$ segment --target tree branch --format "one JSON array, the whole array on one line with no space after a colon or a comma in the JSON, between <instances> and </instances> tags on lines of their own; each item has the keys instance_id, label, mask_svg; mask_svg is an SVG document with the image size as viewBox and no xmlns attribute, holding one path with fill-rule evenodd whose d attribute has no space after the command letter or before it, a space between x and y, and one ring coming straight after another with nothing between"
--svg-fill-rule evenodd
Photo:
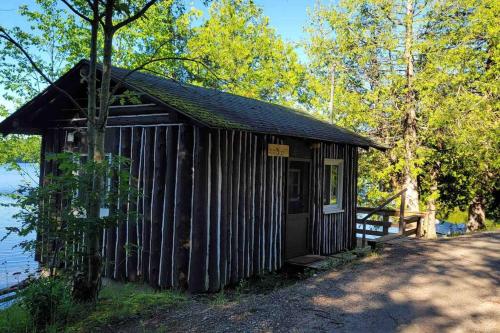
<instances>
[{"instance_id":1,"label":"tree branch","mask_svg":"<svg viewBox=\"0 0 500 333\"><path fill-rule=\"evenodd\" d=\"M93 21L88 17L84 15L84 14L80 12L72 5L66 0L62 0L63 3L75 14L84 20L90 23Z\"/></svg>"},{"instance_id":2,"label":"tree branch","mask_svg":"<svg viewBox=\"0 0 500 333\"><path fill-rule=\"evenodd\" d=\"M116 31L125 26L131 23L144 15L147 10L159 0L149 0L140 10L133 15L113 26L115 32Z\"/></svg>"},{"instance_id":3,"label":"tree branch","mask_svg":"<svg viewBox=\"0 0 500 333\"><path fill-rule=\"evenodd\" d=\"M126 80L128 78L134 73L143 69L147 66L153 63L158 62L170 60L181 61L189 61L201 65L207 69L216 79L220 79L218 77L211 69L208 65L201 61L196 59L185 57L163 57L151 59L131 70L122 78L118 82L113 88L110 94L110 103L112 103L111 98L112 100L113 96Z\"/></svg>"},{"instance_id":4,"label":"tree branch","mask_svg":"<svg viewBox=\"0 0 500 333\"><path fill-rule=\"evenodd\" d=\"M104 17L105 13L100 13L99 15L99 0L94 0L95 2L90 1L92 0L86 0L87 3L89 7L93 10L95 17L98 17L98 20L100 24L104 27L104 23L102 19ZM92 23L91 21L90 23Z\"/></svg>"},{"instance_id":5,"label":"tree branch","mask_svg":"<svg viewBox=\"0 0 500 333\"><path fill-rule=\"evenodd\" d=\"M36 72L46 81L57 90L67 97L83 114L87 115L86 111L82 108L76 100L66 91L55 84L43 71L36 63L33 59L20 43L13 38L4 28L0 26L0 38L4 39L8 42L14 45L26 58Z\"/></svg>"},{"instance_id":6,"label":"tree branch","mask_svg":"<svg viewBox=\"0 0 500 333\"><path fill-rule=\"evenodd\" d=\"M168 40L162 43L156 48L151 57L153 58L157 56L160 51L164 46L170 42L170 40ZM110 96L108 102L111 103L113 96L119 88L121 84L121 81L119 84L115 86L113 90L111 91ZM143 64L141 65L132 71L134 72L141 69L142 68L148 64ZM125 77L124 79L132 74L133 73L128 73Z\"/></svg>"}]
</instances>

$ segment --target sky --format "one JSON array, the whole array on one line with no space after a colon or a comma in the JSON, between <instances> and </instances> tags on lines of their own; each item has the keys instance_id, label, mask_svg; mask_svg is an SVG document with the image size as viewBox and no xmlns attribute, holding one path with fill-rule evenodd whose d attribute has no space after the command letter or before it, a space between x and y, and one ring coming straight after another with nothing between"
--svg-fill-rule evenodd
<instances>
[{"instance_id":1,"label":"sky","mask_svg":"<svg viewBox=\"0 0 500 333\"><path fill-rule=\"evenodd\" d=\"M305 38L304 27L307 22L309 8L313 8L317 0L254 0L257 5L263 8L264 14L269 17L270 25L276 29L277 33L281 35L286 41L293 42L299 42ZM28 28L24 22L20 21L20 17L17 11L20 5L34 6L35 0L0 0L0 24L8 28L15 26L19 26L23 28ZM203 7L201 0L186 0L187 4L194 7L199 8ZM9 111L14 111L14 106L10 103L6 101L0 96L0 105L1 104L5 105ZM299 57L303 59L306 58L301 49L298 49ZM0 86L0 95L3 94Z\"/></svg>"},{"instance_id":2,"label":"sky","mask_svg":"<svg viewBox=\"0 0 500 333\"><path fill-rule=\"evenodd\" d=\"M275 28L280 35L287 41L295 42L299 41L305 36L303 30L307 20L307 12L308 8L312 8L317 1L313 0L254 0L255 3L263 9L265 15L269 17L271 26ZM198 4L202 1L195 1L195 6L199 8Z\"/></svg>"},{"instance_id":3,"label":"sky","mask_svg":"<svg viewBox=\"0 0 500 333\"><path fill-rule=\"evenodd\" d=\"M270 25L273 26L282 37L289 41L298 41L304 37L303 28L307 21L307 12L308 8L312 8L317 1L313 0L254 0L257 5L263 8L264 14L270 18ZM22 25L22 22L19 22L19 17L17 10L21 4L25 4L30 6L34 5L35 0L2 0L0 3L0 24L9 27L16 25ZM198 0L191 1L187 0L189 5L194 5L197 9L202 7L202 1Z\"/></svg>"}]
</instances>

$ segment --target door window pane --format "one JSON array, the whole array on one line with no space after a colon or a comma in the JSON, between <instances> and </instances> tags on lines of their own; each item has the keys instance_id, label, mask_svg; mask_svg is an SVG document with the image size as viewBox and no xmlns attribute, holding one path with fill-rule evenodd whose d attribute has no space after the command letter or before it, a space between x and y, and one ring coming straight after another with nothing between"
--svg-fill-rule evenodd
<instances>
[{"instance_id":1,"label":"door window pane","mask_svg":"<svg viewBox=\"0 0 500 333\"><path fill-rule=\"evenodd\" d=\"M290 169L290 201L299 201L301 197L300 170L301 169Z\"/></svg>"},{"instance_id":2,"label":"door window pane","mask_svg":"<svg viewBox=\"0 0 500 333\"><path fill-rule=\"evenodd\" d=\"M288 177L288 214L294 214L307 213L309 210L309 163L305 161L291 161L289 166Z\"/></svg>"}]
</instances>

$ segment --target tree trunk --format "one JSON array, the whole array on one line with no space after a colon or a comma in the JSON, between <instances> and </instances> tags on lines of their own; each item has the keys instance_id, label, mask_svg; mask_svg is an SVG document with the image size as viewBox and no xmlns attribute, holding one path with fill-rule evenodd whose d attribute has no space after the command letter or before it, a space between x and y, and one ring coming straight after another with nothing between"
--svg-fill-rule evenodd
<instances>
[{"instance_id":1,"label":"tree trunk","mask_svg":"<svg viewBox=\"0 0 500 333\"><path fill-rule=\"evenodd\" d=\"M431 184L430 189L430 194L427 200L427 209L428 213L423 228L423 237L427 239L434 239L437 237L436 232L436 203L438 196L438 188L437 175L438 173L437 166L434 166L430 172L430 180Z\"/></svg>"},{"instance_id":2,"label":"tree trunk","mask_svg":"<svg viewBox=\"0 0 500 333\"><path fill-rule=\"evenodd\" d=\"M99 251L100 243L100 230L92 225L98 223L91 223L88 221L98 221L99 216L100 204L99 200L94 199L100 195L93 196L89 195L87 199L87 225L84 233L85 237L86 253L85 263L82 267L82 271L78 272L73 281L73 298L79 302L95 301L97 297L100 284L100 269L95 269L101 266L101 259ZM93 20L91 24L91 35L89 61L87 72L82 73L87 81L87 156L89 161L94 159L99 146L98 141L102 141L102 148L104 141L104 136L96 130L97 90L97 50L99 23L98 3L94 2L92 6L93 14ZM96 194L101 193L101 180L98 173L94 173L95 180L91 185L90 192Z\"/></svg>"},{"instance_id":3,"label":"tree trunk","mask_svg":"<svg viewBox=\"0 0 500 333\"><path fill-rule=\"evenodd\" d=\"M86 262L83 266L83 271L77 274L74 280L73 297L78 301L83 302L96 301L101 283L102 260L100 252L101 236L100 216L101 198L103 193L104 185L103 173L96 168L93 172L92 193L94 194L89 197L85 230ZM105 133L104 129L97 128L94 132L95 145L93 149L95 153L94 156L104 156L104 143Z\"/></svg>"},{"instance_id":4,"label":"tree trunk","mask_svg":"<svg viewBox=\"0 0 500 333\"><path fill-rule=\"evenodd\" d=\"M107 124L108 112L110 96L111 78L112 56L113 29L112 24L112 13L110 16L109 27L104 29L104 45L103 49L102 70L100 93L100 110L98 120L98 129L104 129ZM100 156L95 156L94 160L98 161L102 160L104 155ZM108 21L105 25L108 26Z\"/></svg>"},{"instance_id":5,"label":"tree trunk","mask_svg":"<svg viewBox=\"0 0 500 333\"><path fill-rule=\"evenodd\" d=\"M89 209L87 218L90 223L87 233L87 249L88 261L85 274L85 283L82 289L84 293L79 295L79 299L85 301L96 300L99 290L101 282L102 262L100 251L101 236L100 223L96 222L100 220L100 199L104 194L104 175L98 170L94 175L94 180L92 189L95 194L94 200L90 201ZM114 31L112 22L114 1L109 0L106 4L103 32L104 38L101 84L99 91L99 113L97 119L93 119L92 133L94 137L88 140L94 143L92 156L94 163L99 164L104 163L105 149L105 133L107 121L111 78L112 44Z\"/></svg>"},{"instance_id":6,"label":"tree trunk","mask_svg":"<svg viewBox=\"0 0 500 333\"><path fill-rule=\"evenodd\" d=\"M329 110L331 119L331 123L334 124L334 104L335 86L335 82L336 68L335 63L333 63L331 69L331 80L330 93Z\"/></svg>"},{"instance_id":7,"label":"tree trunk","mask_svg":"<svg viewBox=\"0 0 500 333\"><path fill-rule=\"evenodd\" d=\"M93 21L91 25L91 39L90 43L89 66L87 76L87 91L88 95L87 104L87 138L88 146L87 155L89 159L93 158L95 149L95 127L97 100L97 49L99 26L99 22L98 18L99 16L97 4L94 4L93 11Z\"/></svg>"},{"instance_id":8,"label":"tree trunk","mask_svg":"<svg viewBox=\"0 0 500 333\"><path fill-rule=\"evenodd\" d=\"M414 78L413 55L412 55L413 41L414 0L406 0L405 31L405 46L404 59L406 66L406 80L405 113L403 125L404 139L404 154L405 164L404 168L403 181L404 186L407 190L407 208L411 211L419 211L419 199L417 181L415 171L415 163L417 143L417 131L416 108L415 93L413 85Z\"/></svg>"},{"instance_id":9,"label":"tree trunk","mask_svg":"<svg viewBox=\"0 0 500 333\"><path fill-rule=\"evenodd\" d=\"M100 223L96 223L89 234L88 246L89 254L89 263L87 280L89 285L89 293L90 299L95 300L98 294L101 282L102 260L100 250L101 239L100 238L101 232L100 227ZM104 156L105 128L97 128L96 135L96 143L94 156ZM104 185L104 176L102 172L95 172L94 187L95 193L99 193L98 199L103 195ZM98 200L93 200L91 216L97 222L100 217L100 199ZM102 163L102 159L98 162Z\"/></svg>"},{"instance_id":10,"label":"tree trunk","mask_svg":"<svg viewBox=\"0 0 500 333\"><path fill-rule=\"evenodd\" d=\"M102 1L98 0L87 0L93 12L92 20L88 19L91 24L91 39L89 72L87 77L88 81L88 107L87 122L88 158L94 162L97 166L105 161L105 134L110 103L111 71L114 33L119 29L142 17L148 9L158 1L152 0L147 1L143 7L134 14L116 25L113 25L113 15L115 4L121 6L122 4L115 0ZM75 277L73 295L75 299L83 301L96 300L99 291L101 280L102 261L100 251L102 225L100 218L100 212L101 200L104 194L104 175L101 171L102 168L94 168L93 177L88 203L85 239L87 260L85 266L79 276ZM102 29L103 39L102 72L99 90L99 111L97 114L97 79L96 75L98 35L100 29ZM104 6L104 12L100 13L100 7Z\"/></svg>"},{"instance_id":11,"label":"tree trunk","mask_svg":"<svg viewBox=\"0 0 500 333\"><path fill-rule=\"evenodd\" d=\"M469 206L467 227L468 231L477 231L485 228L485 201L483 197L479 195L476 195Z\"/></svg>"}]
</instances>

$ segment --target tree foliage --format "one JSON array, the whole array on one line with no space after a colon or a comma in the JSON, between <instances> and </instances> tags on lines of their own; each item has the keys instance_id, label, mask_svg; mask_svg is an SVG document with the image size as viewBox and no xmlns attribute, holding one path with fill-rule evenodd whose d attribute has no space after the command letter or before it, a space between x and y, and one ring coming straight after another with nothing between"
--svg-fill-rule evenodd
<instances>
[{"instance_id":1,"label":"tree foliage","mask_svg":"<svg viewBox=\"0 0 500 333\"><path fill-rule=\"evenodd\" d=\"M292 45L284 41L269 24L269 18L264 15L262 9L250 0L223 0L213 2L209 9L208 18L198 27L194 28L193 36L188 40L187 51L190 56L199 59L206 64L213 75L206 68L191 64L192 83L224 90L240 95L278 103L289 104L297 103L303 95L303 88L304 68L298 60L297 54Z\"/></svg>"},{"instance_id":2,"label":"tree foliage","mask_svg":"<svg viewBox=\"0 0 500 333\"><path fill-rule=\"evenodd\" d=\"M56 171L45 176L43 187L36 184L23 185L12 195L13 203L8 205L16 207L19 211L13 217L19 221L19 226L7 228L8 232L6 237L13 233L22 239L33 232L37 232L39 237L24 241L19 245L26 251L32 252L36 251L46 265L51 275L63 274L73 279L84 278L83 273L86 265L88 244L84 241L86 234L99 230L116 227L129 218L133 218L135 213L131 211L124 213L121 208L116 206L116 202L128 202L129 198L134 197L136 192L131 178L128 171L129 161L118 156L112 156L103 163L97 163L82 156L78 153L65 152L47 156L47 163L53 167ZM97 174L106 180L105 190L99 194L91 190ZM91 199L100 203L100 215L95 217L88 214L88 203ZM76 288L73 292L79 292Z\"/></svg>"},{"instance_id":3,"label":"tree foliage","mask_svg":"<svg viewBox=\"0 0 500 333\"><path fill-rule=\"evenodd\" d=\"M498 190L499 164L498 158L499 144L499 69L498 65L499 7L496 1L465 1L417 1L414 5L413 58L415 75L413 87L416 101L417 131L417 143L412 171L418 182L422 209L425 202L436 201L442 216L456 207L466 209L476 198L485 204L492 203ZM404 81L404 48L405 1L356 0L340 2L331 6L318 5L311 15L307 50L311 60L309 86L313 94L309 106L324 116L328 116L329 78L331 66L335 63L337 71L334 118L337 123L374 137L393 148L387 153L371 152L363 154L360 166L360 192L362 201L373 203L382 193L401 186L404 167L404 134L402 125L405 115L407 86ZM488 212L495 215L494 209L492 205ZM435 173L436 179L430 176Z\"/></svg>"},{"instance_id":4,"label":"tree foliage","mask_svg":"<svg viewBox=\"0 0 500 333\"><path fill-rule=\"evenodd\" d=\"M311 60L310 71L310 88L314 93L310 107L325 116L330 116L327 108L330 88L330 69L333 64L336 68L336 79L333 115L332 119L338 124L373 137L392 148L388 154L373 152L364 155L360 167L362 200L373 204L385 192L390 192L403 183L404 153L403 121L405 109L404 96L405 91L403 54L404 50L404 35L402 26L404 19L403 2L355 0L357 1L341 1L335 5L318 5L310 16L311 23L308 30L310 36L306 47ZM416 176L420 170L413 170ZM381 166L373 169L373 165Z\"/></svg>"},{"instance_id":5,"label":"tree foliage","mask_svg":"<svg viewBox=\"0 0 500 333\"><path fill-rule=\"evenodd\" d=\"M132 69L155 57L165 59L164 61L151 64L148 69L169 77L182 78L186 76L182 62L172 58L185 56L186 41L191 34L191 23L194 13L186 10L183 2L171 0L163 0L156 3L149 9L147 19L138 20L134 24L118 30L114 38L115 51L114 56L115 65ZM91 33L86 21L73 14L69 9L56 0L36 0L34 5L22 5L19 9L20 19L26 21L25 28L13 27L9 32L32 56L37 64L51 80L55 80L79 60L89 58ZM11 101L18 106L32 98L47 86L47 82L35 71L19 49L0 39L0 84L4 89L4 98ZM144 2L140 0L128 1L132 9ZM84 3L79 8L83 13L87 10ZM102 46L97 51L102 55ZM102 35L99 39L102 44Z\"/></svg>"},{"instance_id":6,"label":"tree foliage","mask_svg":"<svg viewBox=\"0 0 500 333\"><path fill-rule=\"evenodd\" d=\"M9 30L10 34L27 50L39 66L51 80L57 79L71 64L67 62L76 54L82 55L82 45L78 40L84 30L78 19L68 14L66 10L59 6L55 0L37 0L35 8L25 5L21 5L18 12L20 19L26 22L27 30L16 26ZM42 79L19 49L4 39L0 39L0 83L4 89L4 98L19 106L26 102L47 87L47 82ZM60 36L67 36L67 38L60 38Z\"/></svg>"},{"instance_id":7,"label":"tree foliage","mask_svg":"<svg viewBox=\"0 0 500 333\"><path fill-rule=\"evenodd\" d=\"M425 120L427 126L422 129L422 139L426 161L425 168L434 165L439 165L439 198L440 208L446 212L458 207L465 210L473 201L480 201L484 208L489 205L488 211L492 217L498 218L498 206L494 206L495 196L499 188L500 163L498 152L500 148L499 105L499 89L500 69L498 61L500 54L498 46L500 32L499 23L500 8L495 1L447 1L436 3L428 14L424 40L421 46L423 55L421 75L418 81L421 103L426 115ZM423 192L427 191L424 177L423 182Z\"/></svg>"},{"instance_id":8,"label":"tree foliage","mask_svg":"<svg viewBox=\"0 0 500 333\"><path fill-rule=\"evenodd\" d=\"M40 154L40 138L36 136L11 135L7 137L0 136L0 165L19 162L38 162ZM9 114L4 107L0 105L0 120Z\"/></svg>"}]
</instances>

